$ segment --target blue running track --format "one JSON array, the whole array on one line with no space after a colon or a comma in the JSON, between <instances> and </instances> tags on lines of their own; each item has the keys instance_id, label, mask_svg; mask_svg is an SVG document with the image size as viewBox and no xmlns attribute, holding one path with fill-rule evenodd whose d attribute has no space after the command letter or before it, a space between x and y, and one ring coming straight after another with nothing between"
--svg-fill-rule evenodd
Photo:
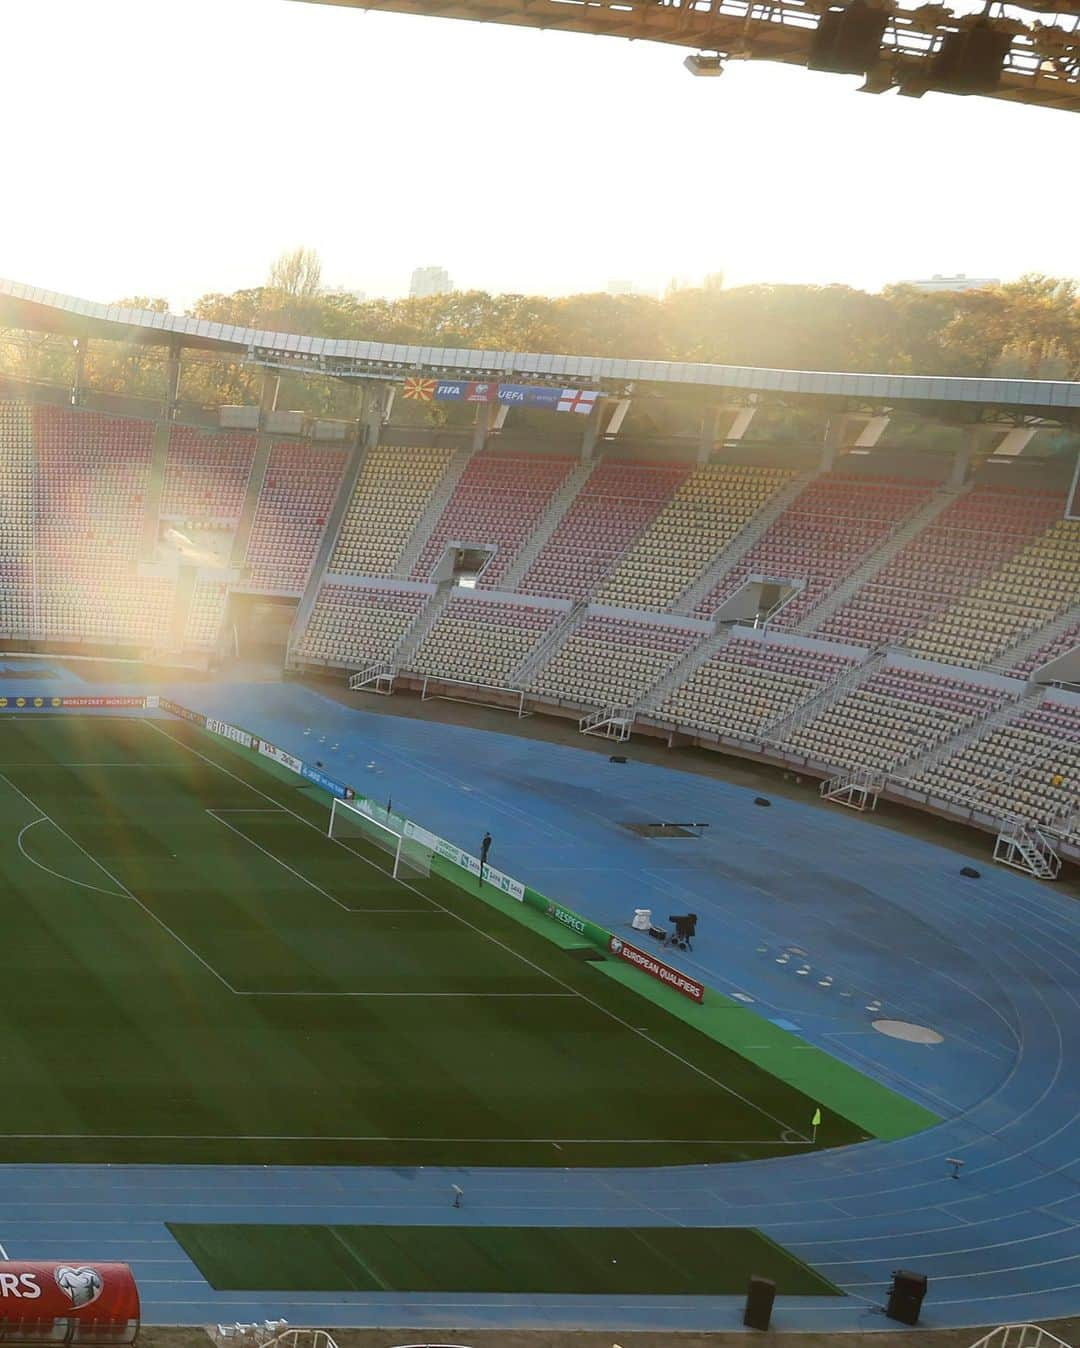
<instances>
[{"instance_id":1,"label":"blue running track","mask_svg":"<svg viewBox=\"0 0 1080 1348\"><path fill-rule=\"evenodd\" d=\"M473 851L486 828L494 834L493 863L618 931L637 907L699 913L699 940L682 965L702 979L936 1112L942 1124L904 1140L734 1165L636 1170L483 1170L263 1167L15 1166L0 1167L0 1244L12 1258L128 1258L137 1273L148 1323L191 1323L284 1317L294 1324L719 1329L739 1326L742 1302L734 1298L628 1298L215 1293L172 1239L165 1221L754 1225L841 1285L846 1298L781 1298L773 1326L811 1331L886 1328L880 1309L893 1268L915 1267L931 1279L921 1325L943 1328L1080 1314L1080 903L1066 892L992 866L985 840L972 835L971 858L983 878L961 879L962 854L889 831L853 815L775 797L769 810L753 805L753 792L706 777L506 735L403 718L351 710L298 685L172 682L159 691L264 735L394 806ZM43 662L5 680L12 692L88 690L75 673ZM623 825L664 818L708 822L701 839L642 839ZM871 1023L885 1019L913 1022L943 1036L931 1045L885 1037ZM451 1182L466 1190L460 1213L450 1206ZM957 1181L945 1161L954 1155L966 1163Z\"/></svg>"}]
</instances>

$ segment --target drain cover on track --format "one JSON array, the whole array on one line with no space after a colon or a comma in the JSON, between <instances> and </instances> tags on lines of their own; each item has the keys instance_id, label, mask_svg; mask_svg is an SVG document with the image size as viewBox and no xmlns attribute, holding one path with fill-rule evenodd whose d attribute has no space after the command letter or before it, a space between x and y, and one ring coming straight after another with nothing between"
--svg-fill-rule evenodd
<instances>
[{"instance_id":1,"label":"drain cover on track","mask_svg":"<svg viewBox=\"0 0 1080 1348\"><path fill-rule=\"evenodd\" d=\"M872 1027L877 1031L889 1037L915 1043L931 1045L943 1042L943 1036L933 1029L907 1022L888 1019L879 1019L872 1022Z\"/></svg>"}]
</instances>

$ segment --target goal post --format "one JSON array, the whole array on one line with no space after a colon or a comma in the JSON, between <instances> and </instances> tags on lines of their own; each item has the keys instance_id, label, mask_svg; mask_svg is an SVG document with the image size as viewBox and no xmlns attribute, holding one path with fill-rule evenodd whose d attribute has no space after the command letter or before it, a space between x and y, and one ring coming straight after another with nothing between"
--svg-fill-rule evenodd
<instances>
[{"instance_id":1,"label":"goal post","mask_svg":"<svg viewBox=\"0 0 1080 1348\"><path fill-rule=\"evenodd\" d=\"M331 838L344 844L365 843L383 852L392 859L391 875L396 878L405 875L426 877L430 875L432 849L407 833L407 822L387 811L382 811L383 818L379 818L379 810L365 801L351 801L335 798L332 802L328 833Z\"/></svg>"}]
</instances>

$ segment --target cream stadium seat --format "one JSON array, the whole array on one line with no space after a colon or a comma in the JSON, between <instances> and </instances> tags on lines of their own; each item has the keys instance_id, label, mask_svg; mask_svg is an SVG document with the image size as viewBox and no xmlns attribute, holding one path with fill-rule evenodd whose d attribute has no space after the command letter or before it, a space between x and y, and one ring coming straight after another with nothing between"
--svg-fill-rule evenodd
<instances>
[{"instance_id":1,"label":"cream stadium seat","mask_svg":"<svg viewBox=\"0 0 1080 1348\"><path fill-rule=\"evenodd\" d=\"M454 451L446 448L404 448L390 445L373 447L367 454L341 527L328 570L334 575L390 576L406 544L424 513L430 499L449 466Z\"/></svg>"},{"instance_id":2,"label":"cream stadium seat","mask_svg":"<svg viewBox=\"0 0 1080 1348\"><path fill-rule=\"evenodd\" d=\"M640 539L621 560L598 593L597 601L614 606L666 610L721 551L735 538L763 505L792 478L791 471L783 468L714 464L693 471Z\"/></svg>"}]
</instances>

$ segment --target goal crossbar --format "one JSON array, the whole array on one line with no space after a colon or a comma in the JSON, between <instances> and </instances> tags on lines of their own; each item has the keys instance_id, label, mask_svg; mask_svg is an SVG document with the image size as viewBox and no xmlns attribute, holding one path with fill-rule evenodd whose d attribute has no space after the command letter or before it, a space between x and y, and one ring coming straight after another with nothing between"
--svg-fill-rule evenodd
<instances>
[{"instance_id":1,"label":"goal crossbar","mask_svg":"<svg viewBox=\"0 0 1080 1348\"><path fill-rule=\"evenodd\" d=\"M392 859L391 875L396 878L403 874L429 876L432 849L407 833L405 821L390 811L389 807L382 809L366 801L351 801L335 798L332 803L328 834L331 838L347 844L352 841L365 843L378 849Z\"/></svg>"}]
</instances>

